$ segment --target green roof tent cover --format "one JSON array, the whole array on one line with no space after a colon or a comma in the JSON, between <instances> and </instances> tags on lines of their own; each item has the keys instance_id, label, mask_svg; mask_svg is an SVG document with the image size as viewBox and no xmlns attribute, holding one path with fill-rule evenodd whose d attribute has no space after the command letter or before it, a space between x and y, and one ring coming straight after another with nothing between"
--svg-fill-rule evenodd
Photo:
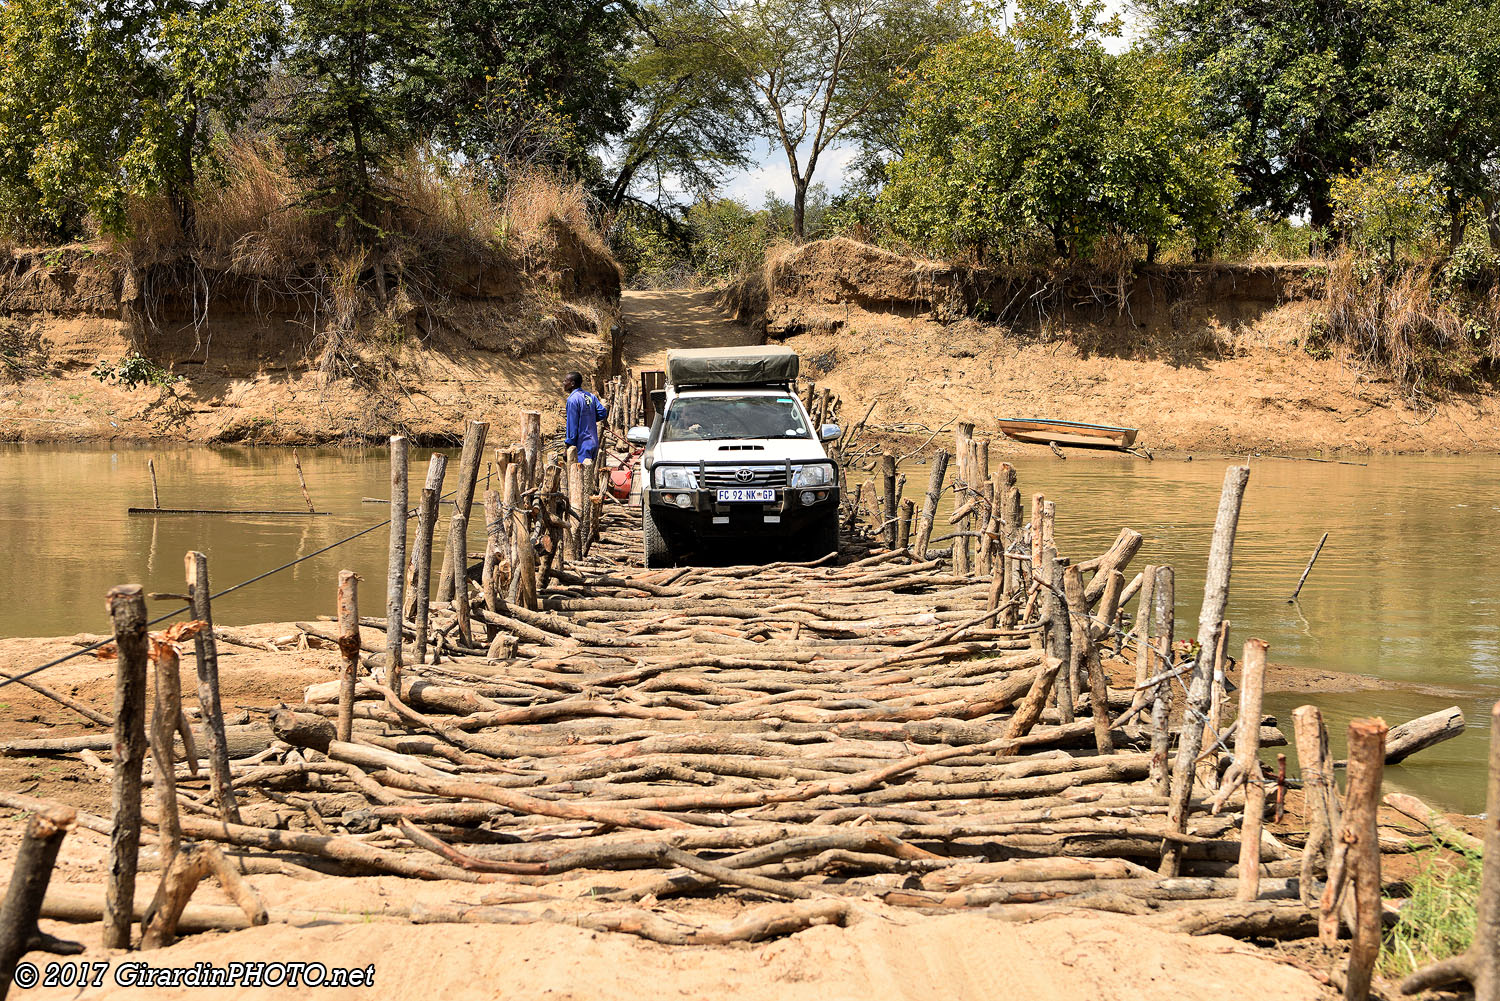
<instances>
[{"instance_id":1,"label":"green roof tent cover","mask_svg":"<svg viewBox=\"0 0 1500 1001\"><path fill-rule=\"evenodd\" d=\"M799 358L795 351L783 346L746 346L696 349L676 349L667 351L667 380L672 386L743 385L789 384L798 377Z\"/></svg>"}]
</instances>

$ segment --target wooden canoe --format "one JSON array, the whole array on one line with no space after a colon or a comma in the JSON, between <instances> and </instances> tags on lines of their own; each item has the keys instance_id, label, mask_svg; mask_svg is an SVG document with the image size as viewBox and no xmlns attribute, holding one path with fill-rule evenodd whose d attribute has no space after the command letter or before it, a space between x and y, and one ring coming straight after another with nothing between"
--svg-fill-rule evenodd
<instances>
[{"instance_id":1,"label":"wooden canoe","mask_svg":"<svg viewBox=\"0 0 1500 1001\"><path fill-rule=\"evenodd\" d=\"M1009 437L1019 441L1044 445L1052 443L1077 447L1128 449L1134 444L1139 429L1052 419L1007 419L999 421L1000 430Z\"/></svg>"}]
</instances>

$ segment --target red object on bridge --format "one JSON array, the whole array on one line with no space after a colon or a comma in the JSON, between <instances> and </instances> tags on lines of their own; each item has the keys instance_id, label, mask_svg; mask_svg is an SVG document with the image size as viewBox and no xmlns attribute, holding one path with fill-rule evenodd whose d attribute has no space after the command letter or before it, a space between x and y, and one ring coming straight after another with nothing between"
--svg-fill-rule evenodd
<instances>
[{"instance_id":1,"label":"red object on bridge","mask_svg":"<svg viewBox=\"0 0 1500 1001\"><path fill-rule=\"evenodd\" d=\"M610 470L608 488L610 494L621 501L628 500L631 494L633 485L633 463L628 463L619 467Z\"/></svg>"}]
</instances>

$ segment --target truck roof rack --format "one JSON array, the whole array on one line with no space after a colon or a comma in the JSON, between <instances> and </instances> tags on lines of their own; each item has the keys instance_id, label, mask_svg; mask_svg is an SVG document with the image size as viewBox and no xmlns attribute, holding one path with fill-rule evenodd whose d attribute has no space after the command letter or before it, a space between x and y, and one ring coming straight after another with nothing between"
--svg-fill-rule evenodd
<instances>
[{"instance_id":1,"label":"truck roof rack","mask_svg":"<svg viewBox=\"0 0 1500 1001\"><path fill-rule=\"evenodd\" d=\"M668 350L666 358L667 382L674 387L740 385L786 385L798 378L799 358L795 351L783 346L746 346L714 348Z\"/></svg>"}]
</instances>

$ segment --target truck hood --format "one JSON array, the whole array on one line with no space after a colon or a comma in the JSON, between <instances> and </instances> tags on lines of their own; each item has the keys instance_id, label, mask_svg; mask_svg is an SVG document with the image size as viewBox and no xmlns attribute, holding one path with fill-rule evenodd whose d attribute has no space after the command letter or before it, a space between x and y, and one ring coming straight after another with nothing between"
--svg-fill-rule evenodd
<instances>
[{"instance_id":1,"label":"truck hood","mask_svg":"<svg viewBox=\"0 0 1500 1001\"><path fill-rule=\"evenodd\" d=\"M822 442L808 439L744 439L731 441L680 441L658 442L653 451L652 463L695 463L699 461L733 463L748 465L779 464L789 460L794 463L828 460Z\"/></svg>"}]
</instances>

